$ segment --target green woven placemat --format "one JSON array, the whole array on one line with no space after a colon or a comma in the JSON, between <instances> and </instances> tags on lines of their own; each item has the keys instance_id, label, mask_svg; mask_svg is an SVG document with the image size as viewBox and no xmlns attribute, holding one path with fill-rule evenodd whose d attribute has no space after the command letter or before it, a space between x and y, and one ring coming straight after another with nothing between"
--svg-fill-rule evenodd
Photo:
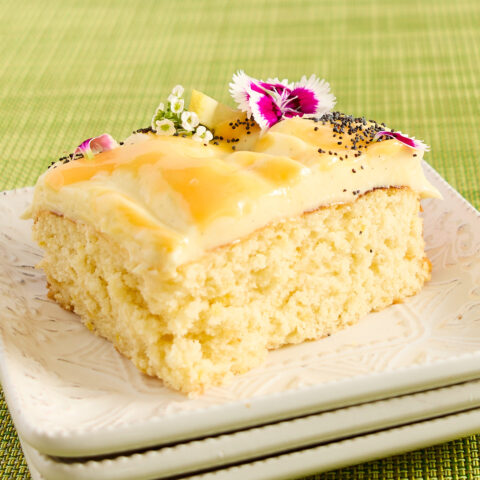
<instances>
[{"instance_id":1,"label":"green woven placemat","mask_svg":"<svg viewBox=\"0 0 480 480\"><path fill-rule=\"evenodd\" d=\"M369 1L201 0L176 1L144 0L63 0L2 0L0 10L0 188L7 189L32 184L50 162L88 137L107 131L120 139L133 129L148 124L153 109L174 84L181 83L188 89L195 87L223 101L229 101L227 85L234 71L241 68L253 76L298 79L301 75L315 73L328 79L343 111L386 122L390 126L425 140L433 149L426 159L478 209L480 205L480 175L479 171L480 135L478 128L480 116L480 3L476 0L455 0L384 2ZM480 435L442 445L317 476L322 479L480 479L479 452ZM26 465L2 397L0 401L1 433L1 478L27 478Z\"/></svg>"}]
</instances>

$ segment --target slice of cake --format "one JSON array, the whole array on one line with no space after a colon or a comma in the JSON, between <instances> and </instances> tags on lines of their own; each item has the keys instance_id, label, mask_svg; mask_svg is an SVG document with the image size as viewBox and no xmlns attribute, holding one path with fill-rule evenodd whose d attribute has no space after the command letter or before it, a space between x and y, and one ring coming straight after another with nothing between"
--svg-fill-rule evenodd
<instances>
[{"instance_id":1,"label":"slice of cake","mask_svg":"<svg viewBox=\"0 0 480 480\"><path fill-rule=\"evenodd\" d=\"M425 255L419 199L439 195L424 177L421 167L422 149L413 141L374 123L333 112L312 118L307 115L282 115L268 128L237 111L237 119L226 123L232 133L208 138L208 125L196 126L202 113L176 112L173 97L166 110L162 105L153 121L153 129L145 129L121 145L111 144L102 151L102 138L90 140L88 149L57 163L38 179L30 214L34 220L34 237L46 253L40 265L46 273L50 297L78 314L88 328L111 341L119 351L131 359L140 370L163 380L168 385L183 392L200 392L261 364L269 349L323 337L352 324L373 310L379 310L418 292L430 275L430 265Z\"/></svg>"}]
</instances>

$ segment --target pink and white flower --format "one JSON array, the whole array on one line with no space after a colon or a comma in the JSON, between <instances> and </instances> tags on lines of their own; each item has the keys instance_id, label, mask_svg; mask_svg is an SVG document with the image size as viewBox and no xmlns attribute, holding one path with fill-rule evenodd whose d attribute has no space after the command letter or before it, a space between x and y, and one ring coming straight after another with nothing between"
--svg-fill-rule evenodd
<instances>
[{"instance_id":1,"label":"pink and white flower","mask_svg":"<svg viewBox=\"0 0 480 480\"><path fill-rule=\"evenodd\" d=\"M75 155L80 154L87 158L91 158L95 155L102 152L111 150L118 147L119 145L113 138L110 134L103 134L102 135L95 137L87 139L78 146L75 151Z\"/></svg>"},{"instance_id":2,"label":"pink and white flower","mask_svg":"<svg viewBox=\"0 0 480 480\"><path fill-rule=\"evenodd\" d=\"M252 116L264 131L283 119L298 116L306 118L320 117L331 110L335 104L335 98L330 91L329 84L313 75L308 78L304 75L298 83L289 83L288 80L270 79L264 81L251 78L242 71L238 71L233 77L230 87L230 93L237 103L240 110L247 112L248 116Z\"/></svg>"},{"instance_id":3,"label":"pink and white flower","mask_svg":"<svg viewBox=\"0 0 480 480\"><path fill-rule=\"evenodd\" d=\"M400 132L384 131L380 131L375 135L374 140L378 140L380 137L385 136L393 138L397 140L406 146L411 148L425 151L429 151L430 147L423 142L414 138L415 137L409 137L405 135Z\"/></svg>"}]
</instances>

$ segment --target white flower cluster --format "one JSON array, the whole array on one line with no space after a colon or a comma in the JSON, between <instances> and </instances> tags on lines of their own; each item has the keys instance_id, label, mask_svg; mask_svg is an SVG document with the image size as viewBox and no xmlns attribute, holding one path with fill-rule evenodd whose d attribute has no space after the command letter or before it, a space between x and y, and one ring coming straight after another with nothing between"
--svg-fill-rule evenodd
<instances>
[{"instance_id":1,"label":"white flower cluster","mask_svg":"<svg viewBox=\"0 0 480 480\"><path fill-rule=\"evenodd\" d=\"M213 133L204 126L199 124L199 118L195 112L184 110L185 103L183 97L184 89L180 84L173 88L171 93L168 98L167 106L165 107L164 103L160 103L155 112L152 119L151 126L154 132L158 135L178 135L187 136L191 135L194 140L208 144L213 138Z\"/></svg>"}]
</instances>

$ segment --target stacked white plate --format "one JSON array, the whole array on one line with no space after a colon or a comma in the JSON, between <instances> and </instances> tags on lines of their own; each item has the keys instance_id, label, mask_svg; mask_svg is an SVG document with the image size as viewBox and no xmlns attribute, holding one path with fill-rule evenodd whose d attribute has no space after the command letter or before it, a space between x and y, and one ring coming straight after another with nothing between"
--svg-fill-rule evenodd
<instances>
[{"instance_id":1,"label":"stacked white plate","mask_svg":"<svg viewBox=\"0 0 480 480\"><path fill-rule=\"evenodd\" d=\"M196 398L189 398L165 388L160 381L141 374L107 342L85 329L76 316L65 311L46 297L44 274L34 268L42 253L30 240L30 223L18 218L31 199L31 188L4 193L0 200L0 372L5 395L33 477L48 479L124 479L185 478L280 479L316 473L480 432L480 379L480 342L480 214L425 164L429 180L440 190L445 200L424 201L425 238L433 270L432 279L419 294L404 303L370 315L358 324L328 338L271 352L265 365L238 378L228 387L213 389Z\"/></svg>"}]
</instances>

